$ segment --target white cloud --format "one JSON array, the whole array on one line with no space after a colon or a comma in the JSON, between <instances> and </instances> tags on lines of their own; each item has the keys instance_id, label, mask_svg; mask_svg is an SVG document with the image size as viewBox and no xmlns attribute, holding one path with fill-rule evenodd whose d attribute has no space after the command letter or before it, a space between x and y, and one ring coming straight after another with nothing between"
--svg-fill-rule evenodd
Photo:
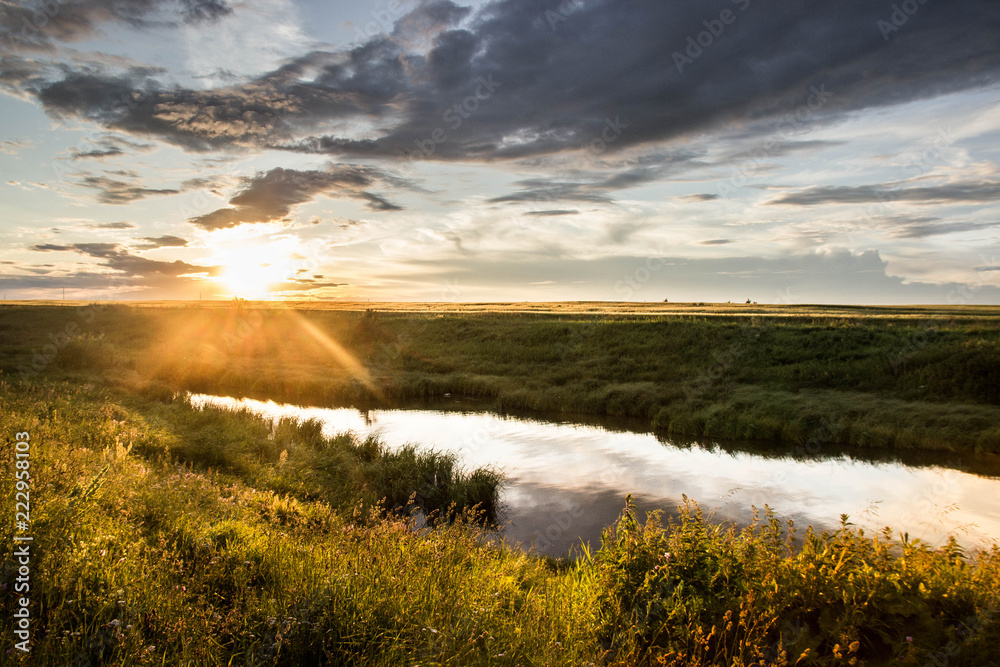
<instances>
[{"instance_id":1,"label":"white cloud","mask_svg":"<svg viewBox=\"0 0 1000 667\"><path fill-rule=\"evenodd\" d=\"M302 28L298 8L289 0L253 0L253 2L232 2L233 13L219 21L190 24L182 29L187 58L186 64L201 81L206 88L227 85L233 82L224 74L229 73L242 77L252 77L275 69L287 58L297 55L308 49L310 40Z\"/></svg>"}]
</instances>

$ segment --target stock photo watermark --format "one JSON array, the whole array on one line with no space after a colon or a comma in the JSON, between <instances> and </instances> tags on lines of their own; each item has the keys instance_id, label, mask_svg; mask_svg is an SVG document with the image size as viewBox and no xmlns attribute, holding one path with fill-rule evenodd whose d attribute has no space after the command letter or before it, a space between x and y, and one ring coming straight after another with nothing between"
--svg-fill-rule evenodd
<instances>
[{"instance_id":1,"label":"stock photo watermark","mask_svg":"<svg viewBox=\"0 0 1000 667\"><path fill-rule=\"evenodd\" d=\"M31 544L33 538L30 534L31 513L30 498L31 483L30 436L29 432L18 432L15 436L15 514L14 518L16 533L13 538L13 558L17 566L14 586L15 598L15 610L13 615L14 635L19 641L15 643L15 648L25 653L29 652L31 616L30 608Z\"/></svg>"},{"instance_id":2,"label":"stock photo watermark","mask_svg":"<svg viewBox=\"0 0 1000 667\"><path fill-rule=\"evenodd\" d=\"M498 88L502 87L502 82L494 80L493 73L486 76L479 76L476 80L477 85L468 96L446 109L442 115L442 120L452 132L461 128L465 120L469 119L480 108L481 104L491 99ZM431 131L425 139L413 140L417 149L408 154L411 159L420 158L428 158L434 154L438 145L449 141L449 136L444 127L439 126Z\"/></svg>"},{"instance_id":3,"label":"stock photo watermark","mask_svg":"<svg viewBox=\"0 0 1000 667\"><path fill-rule=\"evenodd\" d=\"M725 8L717 16L710 19L705 19L702 23L705 29L687 37L686 46L683 51L674 51L672 57L678 72L683 74L684 68L692 64L725 33L727 27L733 25L739 16L733 9ZM744 12L751 6L752 0L731 0L740 12Z\"/></svg>"},{"instance_id":4,"label":"stock photo watermark","mask_svg":"<svg viewBox=\"0 0 1000 667\"><path fill-rule=\"evenodd\" d=\"M751 176L762 169L766 160L776 155L783 141L787 141L791 138L808 132L816 114L826 105L833 96L824 84L810 85L805 102L791 111L785 113L774 124L774 134L764 141L758 146L742 154L740 164L733 167L731 176L718 184L719 196L728 197L747 184Z\"/></svg>"},{"instance_id":5,"label":"stock photo watermark","mask_svg":"<svg viewBox=\"0 0 1000 667\"><path fill-rule=\"evenodd\" d=\"M929 0L904 0L904 2L891 5L891 12L886 19L880 19L876 22L876 26L882 34L884 41L888 42L894 33L903 28L907 23L919 10Z\"/></svg>"},{"instance_id":6,"label":"stock photo watermark","mask_svg":"<svg viewBox=\"0 0 1000 667\"><path fill-rule=\"evenodd\" d=\"M84 334L81 324L88 325L93 322L98 309L105 306L90 304L92 305L76 307L76 316L78 321L68 321L61 331L48 334L48 341L40 348L33 349L30 360L27 364L19 365L18 372L22 379L26 380L34 377L44 371L71 342Z\"/></svg>"},{"instance_id":7,"label":"stock photo watermark","mask_svg":"<svg viewBox=\"0 0 1000 667\"><path fill-rule=\"evenodd\" d=\"M552 31L555 31L560 23L567 21L569 16L584 6L583 0L563 0L555 10L548 10L544 13L544 17Z\"/></svg>"}]
</instances>

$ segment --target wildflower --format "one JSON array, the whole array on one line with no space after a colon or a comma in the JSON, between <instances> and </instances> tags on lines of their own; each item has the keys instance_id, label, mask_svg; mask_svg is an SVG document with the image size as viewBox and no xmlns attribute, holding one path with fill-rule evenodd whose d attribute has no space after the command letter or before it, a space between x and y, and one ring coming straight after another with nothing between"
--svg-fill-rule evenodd
<instances>
[{"instance_id":1,"label":"wildflower","mask_svg":"<svg viewBox=\"0 0 1000 667\"><path fill-rule=\"evenodd\" d=\"M907 636L905 640L909 643L913 643L913 637L911 636Z\"/></svg>"},{"instance_id":2,"label":"wildflower","mask_svg":"<svg viewBox=\"0 0 1000 667\"><path fill-rule=\"evenodd\" d=\"M106 555L106 550L102 549L100 552L100 556L103 557Z\"/></svg>"}]
</instances>

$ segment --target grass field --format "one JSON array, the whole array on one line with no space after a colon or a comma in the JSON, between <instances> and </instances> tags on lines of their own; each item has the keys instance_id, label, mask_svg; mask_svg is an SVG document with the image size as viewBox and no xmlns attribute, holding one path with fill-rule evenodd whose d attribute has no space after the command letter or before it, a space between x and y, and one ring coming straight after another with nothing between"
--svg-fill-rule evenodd
<instances>
[{"instance_id":1,"label":"grass field","mask_svg":"<svg viewBox=\"0 0 1000 667\"><path fill-rule=\"evenodd\" d=\"M0 308L4 507L14 513L17 433L30 433L31 535L30 595L32 653L19 652L11 629L2 634L0 649L13 664L50 665L897 665L990 665L1000 644L1000 548L965 553L954 541L935 549L892 531L864 533L844 519L839 529L823 533L779 522L765 510L745 529L715 524L690 502L665 526L655 515L644 520L624 498L621 518L605 532L600 551L573 562L537 558L498 543L489 531L502 478L493 470L462 470L456 461L422 446L391 452L374 439L322 435L316 423L269 422L249 414L193 409L176 392L182 389L321 403L386 404L449 392L481 397L507 409L634 415L667 432L760 438L772 448L853 445L997 451L998 314L991 309L877 309L773 309L736 315L734 306L675 306L677 313L584 311L601 305L575 304L533 312L470 305L462 312L437 312L383 304L308 310L250 304L160 304L156 307L16 304ZM13 522L0 527L2 614L12 621L19 606Z\"/></svg>"},{"instance_id":2,"label":"grass field","mask_svg":"<svg viewBox=\"0 0 1000 667\"><path fill-rule=\"evenodd\" d=\"M660 432L681 437L785 442L790 448L801 445L908 448L1000 453L1000 307L855 307L632 304L628 312L619 304L393 304L239 304L214 302L164 303L135 306L8 306L0 310L0 327L5 339L0 369L12 376L99 377L126 387L157 385L169 391L182 389L318 404L392 405L451 393L488 400L499 410L595 414L640 418Z\"/></svg>"}]
</instances>

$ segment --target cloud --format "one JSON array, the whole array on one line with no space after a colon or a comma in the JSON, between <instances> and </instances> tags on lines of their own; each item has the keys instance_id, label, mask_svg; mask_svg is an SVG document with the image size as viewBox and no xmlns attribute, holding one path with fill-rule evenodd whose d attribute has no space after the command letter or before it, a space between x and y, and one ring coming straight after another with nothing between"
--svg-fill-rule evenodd
<instances>
[{"instance_id":1,"label":"cloud","mask_svg":"<svg viewBox=\"0 0 1000 667\"><path fill-rule=\"evenodd\" d=\"M593 183L577 182L571 182L532 178L516 182L522 189L512 193L495 197L487 200L491 203L520 202L539 202L563 200L602 203L608 203L612 201L610 197L597 189Z\"/></svg>"},{"instance_id":2,"label":"cloud","mask_svg":"<svg viewBox=\"0 0 1000 667\"><path fill-rule=\"evenodd\" d=\"M128 150L144 152L154 149L152 144L136 142L123 137L110 134L106 134L91 142L96 146L89 150L74 150L69 153L72 160L89 159L102 159L106 157L113 157L127 154Z\"/></svg>"},{"instance_id":3,"label":"cloud","mask_svg":"<svg viewBox=\"0 0 1000 667\"><path fill-rule=\"evenodd\" d=\"M523 215L534 216L558 216L578 214L579 210L565 209L554 209L552 210L532 211L524 212Z\"/></svg>"},{"instance_id":4,"label":"cloud","mask_svg":"<svg viewBox=\"0 0 1000 667\"><path fill-rule=\"evenodd\" d=\"M693 194L681 197L683 199L701 202L710 201L715 200L720 198L718 194L699 193L697 194Z\"/></svg>"},{"instance_id":5,"label":"cloud","mask_svg":"<svg viewBox=\"0 0 1000 667\"><path fill-rule=\"evenodd\" d=\"M24 0L20 2L0 2L0 44L16 49L49 50L54 49L54 42L70 42L79 41L95 36L99 25L106 23L118 23L137 28L191 24L218 20L233 11L228 4L219 0Z\"/></svg>"},{"instance_id":6,"label":"cloud","mask_svg":"<svg viewBox=\"0 0 1000 667\"><path fill-rule=\"evenodd\" d=\"M308 202L320 195L349 197L366 201L369 208L380 211L394 211L402 208L366 189L387 178L383 171L371 167L348 165L335 165L324 171L275 168L246 179L242 190L230 199L229 206L191 219L191 223L208 231L241 225L286 220L294 206Z\"/></svg>"},{"instance_id":7,"label":"cloud","mask_svg":"<svg viewBox=\"0 0 1000 667\"><path fill-rule=\"evenodd\" d=\"M43 252L62 251L72 251L104 261L100 264L118 273L120 277L127 278L135 285L163 285L165 279L196 275L216 275L221 271L220 267L209 267L190 264L179 260L171 262L149 259L131 253L123 245L112 243L76 243L64 245L44 244L31 246L31 250Z\"/></svg>"},{"instance_id":8,"label":"cloud","mask_svg":"<svg viewBox=\"0 0 1000 667\"><path fill-rule=\"evenodd\" d=\"M608 226L604 238L604 242L614 245L621 245L630 240L633 235L640 231L649 227L648 223L636 221L630 221L613 224Z\"/></svg>"},{"instance_id":9,"label":"cloud","mask_svg":"<svg viewBox=\"0 0 1000 667\"><path fill-rule=\"evenodd\" d=\"M234 11L227 3L220 0L181 0L179 4L182 17L186 23L212 22L230 14Z\"/></svg>"},{"instance_id":10,"label":"cloud","mask_svg":"<svg viewBox=\"0 0 1000 667\"><path fill-rule=\"evenodd\" d=\"M204 90L162 85L149 72L131 71L115 75L90 69L40 73L29 63L10 63L1 80L38 99L52 116L87 118L105 127L159 138L194 151L226 146L272 147L299 152L380 156L422 155L431 159L486 160L535 156L603 146L608 154L718 127L735 120L776 121L810 103L816 120L986 85L999 79L1000 53L994 46L1000 18L989 0L926 4L887 42L878 26L892 8L863 0L810 4L807 11L795 0L740 4L718 0L707 3L670 3L653 0L582 2L553 24L546 13L559 12L559 0L501 0L485 5L474 15L451 2L425 3L398 20L392 35L380 35L350 49L310 52L244 84ZM678 57L725 7L737 18L685 65ZM91 0L109 20L144 21L153 0L128 4ZM184 16L218 15L207 2ZM791 142L777 150L816 148L816 142ZM51 28L51 34L70 40L75 30Z\"/></svg>"},{"instance_id":11,"label":"cloud","mask_svg":"<svg viewBox=\"0 0 1000 667\"><path fill-rule=\"evenodd\" d=\"M171 188L162 189L148 188L143 186L134 179L130 181L117 180L106 176L87 175L76 182L80 185L97 191L96 199L102 203L119 205L126 204L145 198L149 196L179 194L182 190Z\"/></svg>"},{"instance_id":12,"label":"cloud","mask_svg":"<svg viewBox=\"0 0 1000 667\"><path fill-rule=\"evenodd\" d=\"M937 218L915 218L910 221L898 226L893 229L891 234L893 238L919 239L934 236L995 228L1000 227L1000 221L967 221L941 220Z\"/></svg>"},{"instance_id":13,"label":"cloud","mask_svg":"<svg viewBox=\"0 0 1000 667\"><path fill-rule=\"evenodd\" d=\"M985 181L977 182L958 182L935 186L903 188L892 185L826 186L816 186L793 193L788 193L765 203L771 205L811 206L826 204L847 204L903 202L928 203L954 202L959 203L991 203L1000 198L1000 183Z\"/></svg>"},{"instance_id":14,"label":"cloud","mask_svg":"<svg viewBox=\"0 0 1000 667\"><path fill-rule=\"evenodd\" d=\"M17 139L13 140L5 140L0 143L0 153L15 155L19 153L21 149L36 146L35 142L27 139Z\"/></svg>"},{"instance_id":15,"label":"cloud","mask_svg":"<svg viewBox=\"0 0 1000 667\"><path fill-rule=\"evenodd\" d=\"M167 247L184 247L188 245L188 240L172 235L166 235L157 237L142 237L142 240L147 242L144 244L137 245L136 248L141 250L152 249Z\"/></svg>"},{"instance_id":16,"label":"cloud","mask_svg":"<svg viewBox=\"0 0 1000 667\"><path fill-rule=\"evenodd\" d=\"M553 201L558 200L609 203L613 201L610 194L617 191L641 186L662 180L700 163L703 152L691 149L668 150L658 149L637 158L628 160L625 165L601 164L589 170L574 168L559 177L539 177L524 179L516 182L520 190L490 199L491 203Z\"/></svg>"},{"instance_id":17,"label":"cloud","mask_svg":"<svg viewBox=\"0 0 1000 667\"><path fill-rule=\"evenodd\" d=\"M131 223L122 221L123 222L101 223L96 223L87 225L88 228L95 229L122 230L127 229L133 229L137 226Z\"/></svg>"},{"instance_id":18,"label":"cloud","mask_svg":"<svg viewBox=\"0 0 1000 667\"><path fill-rule=\"evenodd\" d=\"M74 250L73 246L69 245L49 244L37 244L30 247L31 250L36 251L43 252L66 251Z\"/></svg>"},{"instance_id":19,"label":"cloud","mask_svg":"<svg viewBox=\"0 0 1000 667\"><path fill-rule=\"evenodd\" d=\"M733 239L712 239L699 242L698 245L710 246L723 245L731 244L735 242Z\"/></svg>"}]
</instances>

